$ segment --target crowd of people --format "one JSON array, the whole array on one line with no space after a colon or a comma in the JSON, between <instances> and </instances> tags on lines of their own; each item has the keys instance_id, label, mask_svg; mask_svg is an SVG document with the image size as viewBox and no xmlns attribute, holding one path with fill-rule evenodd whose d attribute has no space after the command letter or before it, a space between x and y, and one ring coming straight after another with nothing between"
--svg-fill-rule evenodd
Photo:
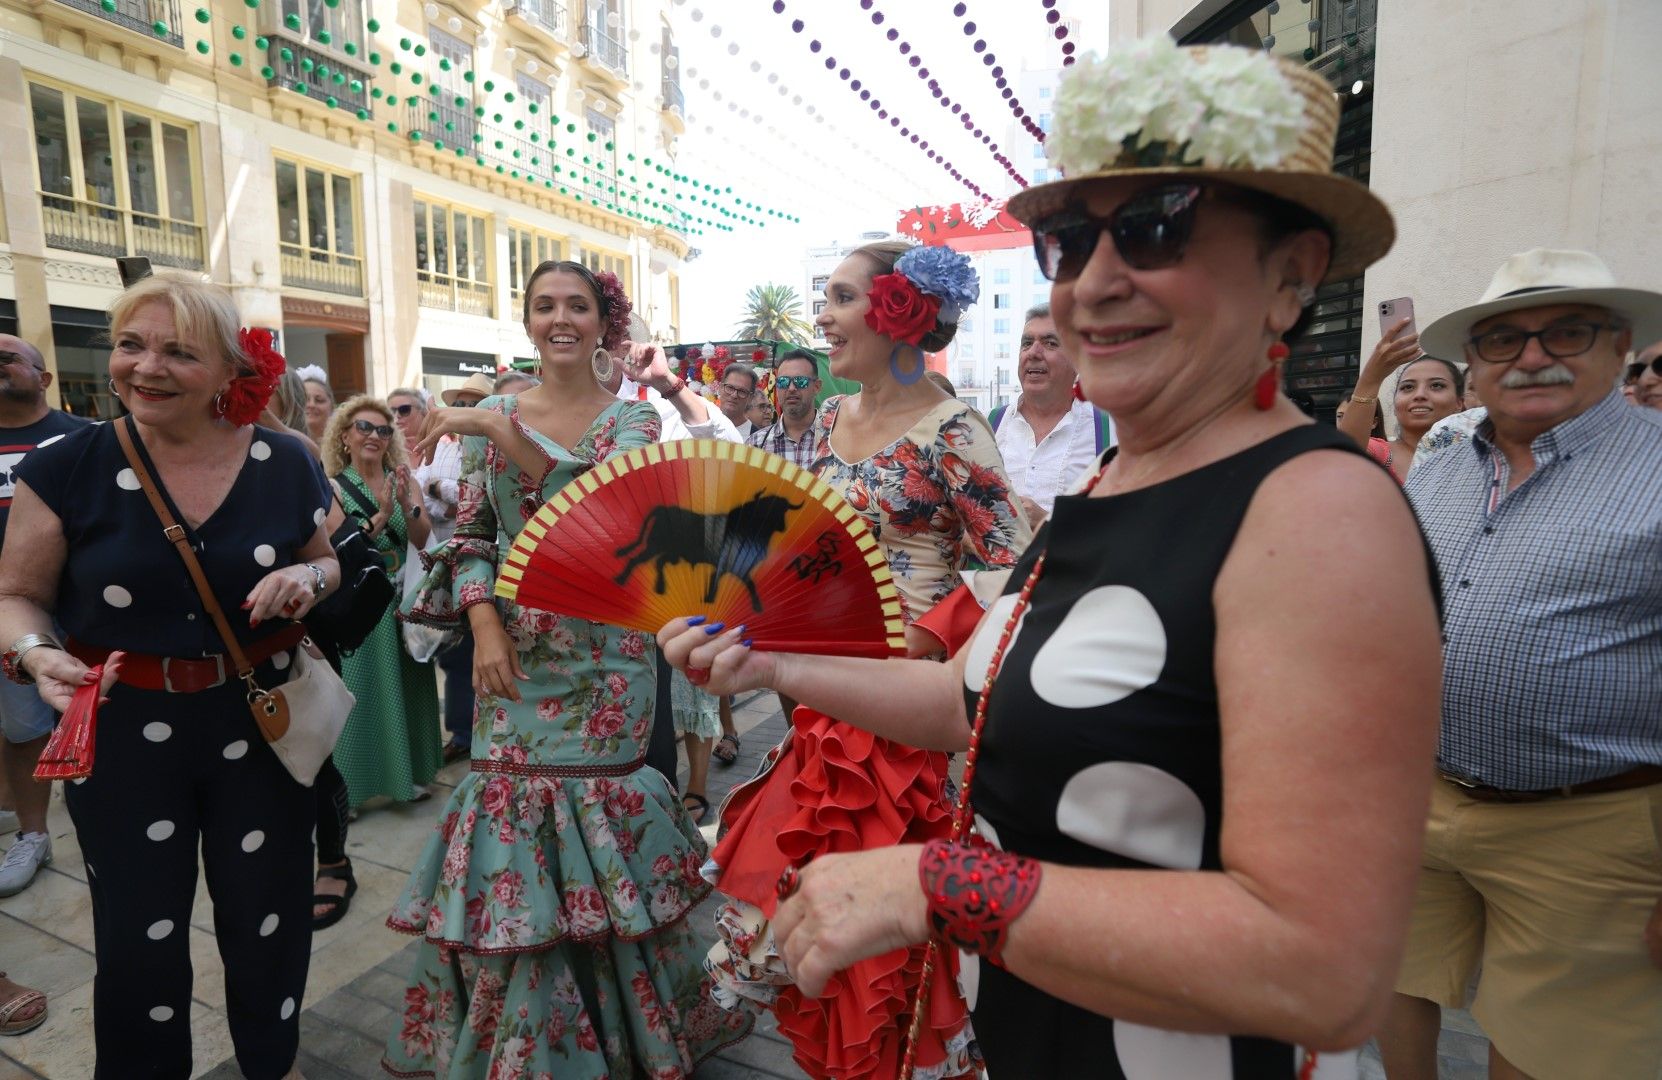
<instances>
[{"instance_id":1,"label":"crowd of people","mask_svg":"<svg viewBox=\"0 0 1662 1080\"><path fill-rule=\"evenodd\" d=\"M1655 1077L1662 1068L1662 520L1662 293L1621 286L1593 253L1540 248L1506 258L1481 296L1424 327L1388 326L1330 427L1282 393L1282 367L1323 283L1357 277L1391 247L1395 225L1376 194L1331 172L1338 108L1325 81L1305 68L1241 49L1225 82L1198 77L1218 56L1167 45L1146 100L1200 93L1207 159L1189 160L1156 109L1124 133L1095 111L1059 109L1052 139L1065 176L1011 198L1052 294L1024 317L1018 398L984 416L924 372L924 354L947 349L980 288L964 256L896 240L857 248L830 274L817 323L829 349L774 357L771 394L754 366L729 363L708 398L674 372L613 276L557 260L530 271L520 314L538 369L337 401L321 368L287 369L219 287L172 275L140 281L111 308L111 388L125 416L93 425L47 407L51 372L28 341L0 335L0 427L15 458L2 497L0 823L18 833L0 866L0 896L19 892L51 858L47 785L31 777L58 712L94 683L102 703L92 773L64 787L94 901L98 1075L191 1074L189 918L199 860L210 885L236 1059L249 1078L293 1078L312 935L344 917L358 885L344 847L349 822L375 800L422 802L445 761L468 761L387 923L421 941L383 1064L396 1077L684 1077L771 1011L806 1073L818 1077L1356 1076L1359 1047L1376 1037L1390 1080L1434 1078L1441 1009L1471 1004L1497 1077ZM549 498L615 454L688 437L747 442L817 476L866 522L898 589L907 657L879 660L769 653L693 610L651 635L525 607L493 594L511 543ZM309 792L269 747L242 685L279 686L314 644L357 700ZM789 733L724 807L712 848L709 767L739 755L732 695L776 691ZM29 1031L46 1017L45 997L0 975L0 1035ZM1113 56L1064 75L1063 97L1106 95L1120 73ZM1249 83L1267 132L1234 138L1235 99ZM707 952L687 916L715 889L724 895ZM1365 581L1315 603L1310 584ZM858 390L823 396L826 369Z\"/></svg>"}]
</instances>

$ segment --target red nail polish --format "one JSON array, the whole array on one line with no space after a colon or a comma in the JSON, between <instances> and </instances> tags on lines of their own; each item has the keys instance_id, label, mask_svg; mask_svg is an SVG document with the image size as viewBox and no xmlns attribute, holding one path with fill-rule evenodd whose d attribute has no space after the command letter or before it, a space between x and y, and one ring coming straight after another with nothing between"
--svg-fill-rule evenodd
<instances>
[{"instance_id":1,"label":"red nail polish","mask_svg":"<svg viewBox=\"0 0 1662 1080\"><path fill-rule=\"evenodd\" d=\"M243 610L247 610L251 609L252 605L252 600L245 600L241 606Z\"/></svg>"},{"instance_id":2,"label":"red nail polish","mask_svg":"<svg viewBox=\"0 0 1662 1080\"><path fill-rule=\"evenodd\" d=\"M250 619L250 628L257 628L260 624L260 620L256 619Z\"/></svg>"}]
</instances>

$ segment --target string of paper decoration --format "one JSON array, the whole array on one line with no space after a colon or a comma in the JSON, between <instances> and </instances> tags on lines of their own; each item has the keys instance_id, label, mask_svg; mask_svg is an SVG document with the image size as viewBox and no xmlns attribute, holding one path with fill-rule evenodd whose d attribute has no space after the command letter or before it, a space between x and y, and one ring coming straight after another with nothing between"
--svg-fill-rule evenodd
<instances>
[{"instance_id":1,"label":"string of paper decoration","mask_svg":"<svg viewBox=\"0 0 1662 1080\"><path fill-rule=\"evenodd\" d=\"M1071 66L1075 61L1075 44L1068 40L1069 31L1056 7L1057 0L1040 0L1041 6L1045 11L1045 20L1053 29L1052 33L1054 38L1061 43L1061 50L1063 54L1062 67Z\"/></svg>"},{"instance_id":2,"label":"string of paper decoration","mask_svg":"<svg viewBox=\"0 0 1662 1080\"><path fill-rule=\"evenodd\" d=\"M976 37L972 45L973 50L980 56L1003 100L1029 135L1042 144L1045 140L1046 133L1021 104L1009 82L1005 72L984 38ZM968 20L962 25L965 37L974 37L977 31L976 23ZM967 3L959 2L953 7L953 15L962 18L967 15Z\"/></svg>"}]
</instances>

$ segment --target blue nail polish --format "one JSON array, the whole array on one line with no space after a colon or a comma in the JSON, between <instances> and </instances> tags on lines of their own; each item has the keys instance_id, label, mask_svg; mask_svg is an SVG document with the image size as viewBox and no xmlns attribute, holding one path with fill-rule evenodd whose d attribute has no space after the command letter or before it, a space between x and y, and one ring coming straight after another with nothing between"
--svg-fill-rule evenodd
<instances>
[{"instance_id":1,"label":"blue nail polish","mask_svg":"<svg viewBox=\"0 0 1662 1080\"><path fill-rule=\"evenodd\" d=\"M741 643L744 647L748 648L752 647L753 643L753 639L746 638L741 641Z\"/></svg>"},{"instance_id":2,"label":"blue nail polish","mask_svg":"<svg viewBox=\"0 0 1662 1080\"><path fill-rule=\"evenodd\" d=\"M709 625L704 628L706 634L712 636L721 632L725 627L725 623L717 622Z\"/></svg>"},{"instance_id":3,"label":"blue nail polish","mask_svg":"<svg viewBox=\"0 0 1662 1080\"><path fill-rule=\"evenodd\" d=\"M698 626L707 621L705 616L700 615L687 618L686 623L689 628Z\"/></svg>"},{"instance_id":4,"label":"blue nail polish","mask_svg":"<svg viewBox=\"0 0 1662 1080\"><path fill-rule=\"evenodd\" d=\"M742 635L747 628L747 624L741 624L738 628L737 626L735 633Z\"/></svg>"}]
</instances>

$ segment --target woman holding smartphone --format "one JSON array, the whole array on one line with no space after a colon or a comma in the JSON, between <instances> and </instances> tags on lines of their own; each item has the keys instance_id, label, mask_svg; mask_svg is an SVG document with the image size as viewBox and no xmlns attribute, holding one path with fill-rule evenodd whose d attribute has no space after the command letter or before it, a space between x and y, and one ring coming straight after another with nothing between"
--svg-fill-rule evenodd
<instances>
[{"instance_id":1,"label":"woman holding smartphone","mask_svg":"<svg viewBox=\"0 0 1662 1080\"><path fill-rule=\"evenodd\" d=\"M1464 373L1453 363L1422 354L1411 313L1389 327L1362 368L1346 407L1337 420L1337 428L1352 438L1401 483L1405 481L1420 439L1440 420L1463 409ZM1401 370L1393 390L1393 414L1398 428L1394 438L1373 437L1381 385L1394 372Z\"/></svg>"}]
</instances>

